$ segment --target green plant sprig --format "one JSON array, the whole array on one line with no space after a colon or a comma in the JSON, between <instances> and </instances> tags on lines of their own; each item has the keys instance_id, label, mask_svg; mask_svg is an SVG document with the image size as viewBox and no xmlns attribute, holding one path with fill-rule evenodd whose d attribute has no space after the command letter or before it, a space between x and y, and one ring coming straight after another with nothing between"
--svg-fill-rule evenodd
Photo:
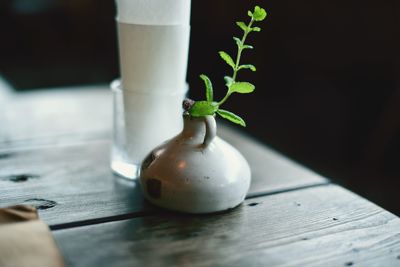
<instances>
[{"instance_id":1,"label":"green plant sprig","mask_svg":"<svg viewBox=\"0 0 400 267\"><path fill-rule=\"evenodd\" d=\"M213 90L213 86L211 80L205 74L201 74L200 77L204 82L206 90L206 100L202 101L196 101L186 100L184 103L184 107L188 114L195 117L199 117L209 115L213 115L216 113L222 117L242 126L246 126L245 121L237 115L229 111L221 109L220 106L224 104L231 95L231 94L236 93L244 94L251 93L255 90L255 86L249 82L237 81L238 72L243 69L248 69L252 71L256 71L256 67L251 64L246 64L240 65L242 52L247 49L253 49L253 47L245 43L249 33L262 31L259 27L253 27L253 23L263 21L267 16L266 10L258 6L255 6L254 11L248 11L248 15L250 18L248 25L241 21L235 23L242 29L243 33L242 38L234 37L233 38L237 46L236 60L233 60L229 54L223 51L219 51L220 56L233 70L232 76L225 76L224 78L227 91L224 97L218 102L214 101Z\"/></svg>"}]
</instances>

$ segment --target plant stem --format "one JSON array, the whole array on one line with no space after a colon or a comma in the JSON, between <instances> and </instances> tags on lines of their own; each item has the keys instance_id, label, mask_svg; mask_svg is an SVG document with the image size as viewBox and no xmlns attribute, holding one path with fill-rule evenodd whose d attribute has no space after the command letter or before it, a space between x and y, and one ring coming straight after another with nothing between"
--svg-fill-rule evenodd
<instances>
[{"instance_id":1,"label":"plant stem","mask_svg":"<svg viewBox=\"0 0 400 267\"><path fill-rule=\"evenodd\" d=\"M235 65L233 69L232 82L232 84L235 83L237 75L239 68L241 56L242 50L243 52L243 47L245 43L247 36L251 31L251 27L254 21L252 17L251 19L248 25L247 24L248 30L245 31L243 36L241 40L241 45L239 46L238 47L237 55ZM218 101L218 106L222 105L229 97L231 94L231 92L228 87L228 90L226 94L223 99L219 102Z\"/></svg>"},{"instance_id":2,"label":"plant stem","mask_svg":"<svg viewBox=\"0 0 400 267\"><path fill-rule=\"evenodd\" d=\"M239 66L241 57L241 52L242 54L244 43L245 45L245 41L247 37L247 36L251 30L250 30L253 23L253 19L252 18L248 26L249 31L245 31L245 32L242 38L241 43L242 44L238 49L237 55L236 62L233 75L232 77L234 83L235 82Z\"/></svg>"},{"instance_id":3,"label":"plant stem","mask_svg":"<svg viewBox=\"0 0 400 267\"><path fill-rule=\"evenodd\" d=\"M219 102L218 101L218 106L222 105L229 97L231 93L230 94L229 89L226 95L225 95L223 99Z\"/></svg>"}]
</instances>

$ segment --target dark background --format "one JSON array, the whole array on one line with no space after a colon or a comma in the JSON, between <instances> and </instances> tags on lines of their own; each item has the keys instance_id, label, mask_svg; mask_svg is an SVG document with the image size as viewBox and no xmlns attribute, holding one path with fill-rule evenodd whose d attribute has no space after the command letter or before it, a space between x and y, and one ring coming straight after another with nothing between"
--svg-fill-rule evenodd
<instances>
[{"instance_id":1,"label":"dark background","mask_svg":"<svg viewBox=\"0 0 400 267\"><path fill-rule=\"evenodd\" d=\"M229 71L219 58L216 52L222 49L232 54L236 49L231 36L241 34L233 22L247 19L245 11L256 4L266 8L270 15L262 25L262 32L251 35L249 41L255 46L255 50L245 52L244 62L253 63L259 70L255 73L243 71L238 78L253 82L257 87L255 94L232 97L226 107L244 117L248 125L247 132L299 162L368 198L393 212L400 214L400 199L398 191L400 184L400 119L399 51L400 47L400 5L398 0L346 0L278 0L264 1L192 0L192 28L188 77L192 97L198 99L203 97L203 86L197 75L204 72L213 79L219 98L224 92L222 77ZM18 90L86 84L105 84L119 76L114 1L107 0L0 0L0 73Z\"/></svg>"}]
</instances>

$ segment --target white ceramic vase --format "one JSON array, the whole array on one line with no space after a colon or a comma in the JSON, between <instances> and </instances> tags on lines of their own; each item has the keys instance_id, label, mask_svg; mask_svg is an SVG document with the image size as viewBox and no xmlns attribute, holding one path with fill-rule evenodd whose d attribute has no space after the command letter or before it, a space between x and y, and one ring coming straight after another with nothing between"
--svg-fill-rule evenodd
<instances>
[{"instance_id":1,"label":"white ceramic vase","mask_svg":"<svg viewBox=\"0 0 400 267\"><path fill-rule=\"evenodd\" d=\"M184 128L180 134L156 148L146 157L142 164L140 182L145 198L155 205L172 210L189 213L209 213L227 210L235 207L242 203L250 186L251 172L248 164L244 157L232 146L217 136L217 129L215 120L213 116L195 117L184 115Z\"/></svg>"}]
</instances>

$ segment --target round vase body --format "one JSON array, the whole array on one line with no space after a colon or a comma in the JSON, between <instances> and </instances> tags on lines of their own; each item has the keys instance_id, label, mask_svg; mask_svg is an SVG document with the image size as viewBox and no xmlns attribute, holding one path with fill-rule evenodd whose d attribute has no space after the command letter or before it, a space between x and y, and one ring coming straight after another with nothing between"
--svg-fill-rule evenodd
<instances>
[{"instance_id":1,"label":"round vase body","mask_svg":"<svg viewBox=\"0 0 400 267\"><path fill-rule=\"evenodd\" d=\"M193 117L184 115L184 130L175 137L156 148L143 161L140 178L140 182L145 198L155 205L172 210L190 213L211 213L231 209L243 202L250 185L251 174L249 166L244 157L232 146L220 138L216 136L216 125L214 117L210 116L200 117Z\"/></svg>"}]
</instances>

